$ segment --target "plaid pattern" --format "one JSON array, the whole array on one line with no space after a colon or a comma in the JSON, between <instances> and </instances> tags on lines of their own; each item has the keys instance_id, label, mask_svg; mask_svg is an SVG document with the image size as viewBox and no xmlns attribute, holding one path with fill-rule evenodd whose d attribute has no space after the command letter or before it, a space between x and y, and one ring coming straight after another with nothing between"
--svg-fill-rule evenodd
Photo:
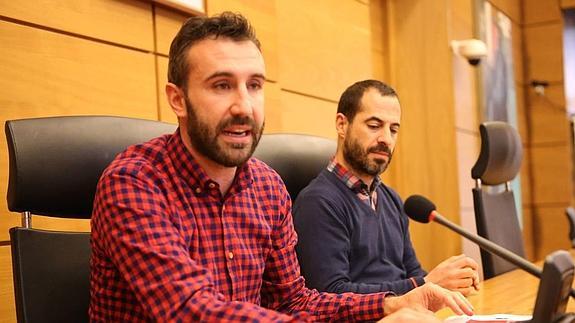
<instances>
[{"instance_id":1,"label":"plaid pattern","mask_svg":"<svg viewBox=\"0 0 575 323\"><path fill-rule=\"evenodd\" d=\"M102 175L97 190L92 221L91 296L90 317L93 322L126 322L249 321L254 322L374 320L382 317L385 293L366 295L321 293L305 288L294 249L297 239L292 222L289 196L279 176L262 162L252 159L238 169L235 179L226 196L221 196L217 183L213 182L185 148L177 130L174 135L166 135L141 145L133 146L118 156Z\"/></svg>"},{"instance_id":2,"label":"plaid pattern","mask_svg":"<svg viewBox=\"0 0 575 323\"><path fill-rule=\"evenodd\" d=\"M370 187L369 186L338 162L333 158L327 167L327 170L333 173L352 190L361 201L365 203L369 206L374 210L376 210L377 204L377 191L376 189L381 182L378 176L375 177Z\"/></svg>"}]
</instances>

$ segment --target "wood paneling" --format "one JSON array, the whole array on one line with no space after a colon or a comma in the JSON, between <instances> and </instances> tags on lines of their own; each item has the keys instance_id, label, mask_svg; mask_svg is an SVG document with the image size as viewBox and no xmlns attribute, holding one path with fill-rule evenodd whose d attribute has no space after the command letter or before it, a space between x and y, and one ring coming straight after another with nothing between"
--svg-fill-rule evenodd
<instances>
[{"instance_id":1,"label":"wood paneling","mask_svg":"<svg viewBox=\"0 0 575 323\"><path fill-rule=\"evenodd\" d=\"M458 179L458 183L460 195L460 206L462 210L466 208L469 209L473 209L473 201L472 190L475 186L475 182L471 176L471 170L478 158L480 150L481 140L478 134L473 134L461 132L457 132L456 136L457 138L457 157Z\"/></svg>"},{"instance_id":2,"label":"wood paneling","mask_svg":"<svg viewBox=\"0 0 575 323\"><path fill-rule=\"evenodd\" d=\"M155 50L159 53L167 56L169 53L170 46L173 39L175 37L184 21L189 18L189 15L167 9L161 6L155 6L154 10L155 20L155 32L156 46Z\"/></svg>"},{"instance_id":3,"label":"wood paneling","mask_svg":"<svg viewBox=\"0 0 575 323\"><path fill-rule=\"evenodd\" d=\"M335 6L332 1L277 0L278 30L279 68L279 79L282 88L297 92L337 101L341 93L350 85L356 81L372 77L369 14L369 6L355 1L339 1Z\"/></svg>"},{"instance_id":4,"label":"wood paneling","mask_svg":"<svg viewBox=\"0 0 575 323\"><path fill-rule=\"evenodd\" d=\"M452 66L452 53L448 45L446 2L409 0L393 1L391 8L393 17L390 28L394 33L394 39L391 44L393 84L398 92L402 106L402 127L398 149L394 157L394 169L397 189L403 198L415 193L426 195L453 221L459 222L459 191L457 169L454 95L452 71L445 66ZM414 225L411 230L413 242L421 261L426 268L430 268L446 258L462 251L460 238L437 226ZM430 248L431 241L436 241L441 236L442 248Z\"/></svg>"},{"instance_id":5,"label":"wood paneling","mask_svg":"<svg viewBox=\"0 0 575 323\"><path fill-rule=\"evenodd\" d=\"M155 119L157 115L154 64L152 55L55 33L11 23L0 21L0 41L3 45L3 49L0 53L0 63L4 71L0 75L0 122L11 119L59 115L101 114L118 115ZM8 228L19 223L19 216L5 216L7 208L5 199L0 199L0 240L6 240ZM6 184L8 167L7 154L0 154L0 178ZM0 140L0 151L7 151L5 140ZM0 196L6 196L6 185L1 185Z\"/></svg>"},{"instance_id":6,"label":"wood paneling","mask_svg":"<svg viewBox=\"0 0 575 323\"><path fill-rule=\"evenodd\" d=\"M335 119L337 107L336 103L320 100L303 95L284 91L280 91L281 113L281 131L285 132L302 133L316 135L336 139L335 123Z\"/></svg>"},{"instance_id":7,"label":"wood paneling","mask_svg":"<svg viewBox=\"0 0 575 323\"><path fill-rule=\"evenodd\" d=\"M521 140L524 146L528 145L530 138L528 119L528 113L530 113L530 109L528 107L525 102L525 86L516 82L515 85L515 90L517 113L517 129L521 138Z\"/></svg>"},{"instance_id":8,"label":"wood paneling","mask_svg":"<svg viewBox=\"0 0 575 323\"><path fill-rule=\"evenodd\" d=\"M566 205L571 202L572 194L572 184L571 180L572 176L572 168L569 162L570 158L570 152L569 148L567 144L558 146L537 146L531 147L532 153L532 158L531 162L533 178L533 189L532 193L533 203L538 207L545 204L561 203ZM546 237L552 240L555 236L551 235Z\"/></svg>"},{"instance_id":9,"label":"wood paneling","mask_svg":"<svg viewBox=\"0 0 575 323\"><path fill-rule=\"evenodd\" d=\"M516 24L521 24L522 20L521 7L521 0L488 0L492 5L501 11L507 16Z\"/></svg>"},{"instance_id":10,"label":"wood paneling","mask_svg":"<svg viewBox=\"0 0 575 323\"><path fill-rule=\"evenodd\" d=\"M261 43L262 47L262 52L265 59L266 67L266 76L268 80L274 81L278 81L278 48L277 44L278 40L277 24L276 1L262 0L210 0L207 8L209 16L210 15L224 11L240 12L248 18L255 28L257 36Z\"/></svg>"},{"instance_id":11,"label":"wood paneling","mask_svg":"<svg viewBox=\"0 0 575 323\"><path fill-rule=\"evenodd\" d=\"M0 322L5 323L9 323L16 322L16 316L14 298L13 282L12 273L11 250L9 246L0 246L0 301Z\"/></svg>"},{"instance_id":12,"label":"wood paneling","mask_svg":"<svg viewBox=\"0 0 575 323\"><path fill-rule=\"evenodd\" d=\"M561 5L561 8L564 9L571 9L575 8L575 0L562 0L560 1Z\"/></svg>"},{"instance_id":13,"label":"wood paneling","mask_svg":"<svg viewBox=\"0 0 575 323\"><path fill-rule=\"evenodd\" d=\"M533 80L539 80L555 82L562 82L564 77L563 72L562 46L563 28L561 23L536 26L531 27L527 26L524 31L526 52L525 62L526 60L527 77L526 84Z\"/></svg>"},{"instance_id":14,"label":"wood paneling","mask_svg":"<svg viewBox=\"0 0 575 323\"><path fill-rule=\"evenodd\" d=\"M523 40L523 31L520 25L512 23L511 33L512 49L512 59L514 74L514 79L515 83L524 83L524 67Z\"/></svg>"},{"instance_id":15,"label":"wood paneling","mask_svg":"<svg viewBox=\"0 0 575 323\"><path fill-rule=\"evenodd\" d=\"M153 51L153 26L150 1L126 0L121 1L107 0L88 0L66 1L34 0L36 1L0 1L0 15L52 28L142 49Z\"/></svg>"},{"instance_id":16,"label":"wood paneling","mask_svg":"<svg viewBox=\"0 0 575 323\"><path fill-rule=\"evenodd\" d=\"M551 252L560 249L567 250L571 249L569 235L569 227L567 219L565 215L565 209L569 204L565 204L564 206L550 207L538 207L534 208L533 225L533 231L535 243L535 259L544 259L545 256Z\"/></svg>"},{"instance_id":17,"label":"wood paneling","mask_svg":"<svg viewBox=\"0 0 575 323\"><path fill-rule=\"evenodd\" d=\"M552 84L546 88L543 96L536 94L532 87L527 87L527 97L530 103L529 108L530 118L531 140L531 144L551 143L555 143L559 142L565 144L569 143L570 129L569 121L565 107L565 101L563 85L558 85Z\"/></svg>"},{"instance_id":18,"label":"wood paneling","mask_svg":"<svg viewBox=\"0 0 575 323\"><path fill-rule=\"evenodd\" d=\"M559 1L553 0L552 1L548 0L544 1L538 0L524 0L523 3L523 23L528 25L531 24L548 22L553 21L557 21L561 19L561 13L559 5Z\"/></svg>"}]
</instances>

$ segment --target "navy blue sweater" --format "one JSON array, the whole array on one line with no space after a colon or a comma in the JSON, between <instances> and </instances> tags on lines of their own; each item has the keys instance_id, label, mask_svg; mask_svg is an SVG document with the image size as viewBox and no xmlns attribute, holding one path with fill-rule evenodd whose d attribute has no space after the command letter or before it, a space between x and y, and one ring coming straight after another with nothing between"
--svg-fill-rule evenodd
<instances>
[{"instance_id":1,"label":"navy blue sweater","mask_svg":"<svg viewBox=\"0 0 575 323\"><path fill-rule=\"evenodd\" d=\"M403 212L403 204L397 193L382 183L377 187L377 210L375 211L366 203L361 202L352 190L334 174L325 169L298 195L294 204L293 213L294 223L299 239L297 246L298 259L308 287L335 293L351 292L358 293L371 293L391 290L397 294L403 294L414 288L414 284L409 278L413 277L418 285L423 284L426 273L420 266L412 246L408 229L408 218Z\"/></svg>"}]
</instances>

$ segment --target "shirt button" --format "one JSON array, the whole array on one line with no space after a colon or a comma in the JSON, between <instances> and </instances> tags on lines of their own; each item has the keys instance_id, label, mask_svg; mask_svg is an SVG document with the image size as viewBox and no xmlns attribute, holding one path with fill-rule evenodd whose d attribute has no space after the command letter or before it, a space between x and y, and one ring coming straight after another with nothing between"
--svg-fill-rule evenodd
<instances>
[{"instance_id":1,"label":"shirt button","mask_svg":"<svg viewBox=\"0 0 575 323\"><path fill-rule=\"evenodd\" d=\"M215 185L212 181L211 184L210 182L208 186L211 190L212 189L216 186Z\"/></svg>"},{"instance_id":2,"label":"shirt button","mask_svg":"<svg viewBox=\"0 0 575 323\"><path fill-rule=\"evenodd\" d=\"M228 252L228 257L231 261L232 260L234 256L233 252L229 251L231 252Z\"/></svg>"},{"instance_id":3,"label":"shirt button","mask_svg":"<svg viewBox=\"0 0 575 323\"><path fill-rule=\"evenodd\" d=\"M196 193L198 194L202 192L201 188L199 187L198 186L195 190Z\"/></svg>"}]
</instances>

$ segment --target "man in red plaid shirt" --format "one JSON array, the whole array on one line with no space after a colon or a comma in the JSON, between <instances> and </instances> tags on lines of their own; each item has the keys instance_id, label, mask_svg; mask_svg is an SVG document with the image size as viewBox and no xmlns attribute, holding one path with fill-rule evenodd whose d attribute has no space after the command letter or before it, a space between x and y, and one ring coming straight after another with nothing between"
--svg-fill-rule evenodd
<instances>
[{"instance_id":1,"label":"man in red plaid shirt","mask_svg":"<svg viewBox=\"0 0 575 323\"><path fill-rule=\"evenodd\" d=\"M241 15L225 13L218 16L192 18L184 24L171 46L166 94L180 126L176 132L129 148L115 159L102 175L97 190L92 221L91 297L90 318L94 322L219 321L285 322L292 321L348 321L375 320L390 314L385 320L436 320L428 313L449 305L458 314L471 314L470 306L462 295L428 283L401 297L392 297L386 293L364 295L319 293L304 286L294 248L297 240L292 223L290 198L278 174L262 162L251 157L264 128L263 93L265 69L259 43L249 23Z\"/></svg>"}]
</instances>

